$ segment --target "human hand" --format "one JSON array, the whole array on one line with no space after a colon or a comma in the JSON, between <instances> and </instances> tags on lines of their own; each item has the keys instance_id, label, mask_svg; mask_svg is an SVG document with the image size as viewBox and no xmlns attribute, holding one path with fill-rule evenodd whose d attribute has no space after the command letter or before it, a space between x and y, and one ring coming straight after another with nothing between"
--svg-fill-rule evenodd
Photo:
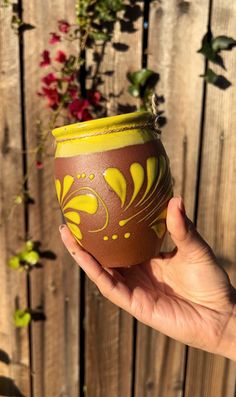
<instances>
[{"instance_id":1,"label":"human hand","mask_svg":"<svg viewBox=\"0 0 236 397\"><path fill-rule=\"evenodd\" d=\"M226 273L217 263L214 255L211 249L195 229L191 221L187 218L182 200L178 198L174 198L169 201L167 216L167 228L176 247L172 253L163 254L144 263L127 268L105 269L89 254L79 246L66 226L62 225L60 229L62 239L66 247L74 259L96 285L104 296L115 304L128 312L140 321L169 336L190 346L196 347L211 352L223 355L236 361L236 291L232 286Z\"/></svg>"}]
</instances>

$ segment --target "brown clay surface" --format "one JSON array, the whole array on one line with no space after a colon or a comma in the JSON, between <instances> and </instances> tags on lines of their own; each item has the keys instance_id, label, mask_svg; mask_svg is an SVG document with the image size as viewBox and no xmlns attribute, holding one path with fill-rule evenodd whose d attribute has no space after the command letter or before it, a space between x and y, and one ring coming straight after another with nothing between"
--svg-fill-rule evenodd
<instances>
[{"instance_id":1,"label":"brown clay surface","mask_svg":"<svg viewBox=\"0 0 236 397\"><path fill-rule=\"evenodd\" d=\"M100 228L104 225L106 215L105 210L100 202L96 214L92 215L80 211L81 221L79 226L83 236L82 243L83 247L95 257L102 265L107 267L126 266L137 264L154 256L159 252L162 240L157 238L157 236L149 225L166 206L166 201L154 215L146 221L138 222L141 218L150 213L157 203L156 198L151 205L149 203L155 198L162 187L160 184L156 191L144 205L136 206L146 189L146 172L143 185L138 195L132 205L125 212L124 209L131 199L133 192L133 183L129 168L132 163L137 162L141 164L146 171L146 161L149 157L162 155L167 158L164 148L160 141L154 141L140 145L136 145L100 153L96 153L68 158L57 158L55 161L55 178L63 182L64 175L70 175L74 177L75 181L69 193L79 188L83 187L79 194L85 194L89 193L87 188L92 189L100 196L108 208L109 216L109 220L106 229L94 233L89 231ZM127 198L123 209L121 207L121 201L117 195L105 181L103 174L108 167L114 167L119 169L125 177L127 184ZM143 209L142 213L131 220L124 227L119 225L120 220L128 218L141 210ZM85 174L85 177L77 179L78 174ZM130 238L124 238L125 233L130 233ZM115 240L111 239L114 234L119 237ZM94 179L90 180L88 176L94 174ZM108 237L108 241L104 241L104 236Z\"/></svg>"}]
</instances>

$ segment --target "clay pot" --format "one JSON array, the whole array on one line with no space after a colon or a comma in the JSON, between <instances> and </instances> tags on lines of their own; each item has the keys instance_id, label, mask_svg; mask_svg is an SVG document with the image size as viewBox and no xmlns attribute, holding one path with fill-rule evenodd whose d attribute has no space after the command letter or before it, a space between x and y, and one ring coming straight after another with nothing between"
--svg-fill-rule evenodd
<instances>
[{"instance_id":1,"label":"clay pot","mask_svg":"<svg viewBox=\"0 0 236 397\"><path fill-rule=\"evenodd\" d=\"M55 179L57 195L66 223L79 244L90 253L105 267L117 267L135 265L155 256L159 252L166 229L165 221L167 204L172 195L172 182L167 155L157 133L153 127L153 116L148 112L133 113L84 122L57 128L52 132L56 140L55 167Z\"/></svg>"}]
</instances>

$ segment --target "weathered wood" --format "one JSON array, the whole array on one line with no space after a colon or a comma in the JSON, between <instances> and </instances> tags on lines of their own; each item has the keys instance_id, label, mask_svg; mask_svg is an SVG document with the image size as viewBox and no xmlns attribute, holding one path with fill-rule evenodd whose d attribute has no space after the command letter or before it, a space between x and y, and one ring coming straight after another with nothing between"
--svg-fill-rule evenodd
<instances>
[{"instance_id":1,"label":"weathered wood","mask_svg":"<svg viewBox=\"0 0 236 397\"><path fill-rule=\"evenodd\" d=\"M116 308L110 303L105 301L99 292L95 288L89 281L86 291L86 322L85 326L86 336L86 379L85 388L87 396L109 396L109 390L111 395L117 396L130 395L131 381L132 338L132 318Z\"/></svg>"},{"instance_id":2,"label":"weathered wood","mask_svg":"<svg viewBox=\"0 0 236 397\"><path fill-rule=\"evenodd\" d=\"M33 323L32 328L33 383L34 397L68 396L73 397L79 394L78 390L79 376L79 270L64 251L62 243L59 237L58 226L62 221L54 190L53 169L53 139L49 136L47 141L43 163L45 167L41 170L37 170L34 164L34 156L29 152L28 159L28 168L33 161L33 166L30 171L29 186L31 194L35 199L35 204L29 208L29 232L33 239L42 241L42 248L52 250L57 256L56 261L43 261L43 268L32 271L31 278L31 305L33 309L41 307L47 320ZM58 1L46 1L34 2L23 1L24 15L24 20L34 25L35 29L25 32L24 40L25 107L27 142L28 150L35 148L38 142L37 131L37 120L41 120L47 132L50 112L46 107L46 102L39 98L36 93L41 89L40 77L48 71L39 69L40 55L45 48L49 49L49 33L56 30L57 20L66 19L73 23L75 15L73 0ZM60 44L60 48L69 53L72 46L67 41L64 46ZM56 46L52 46L50 50L55 57Z\"/></svg>"},{"instance_id":3,"label":"weathered wood","mask_svg":"<svg viewBox=\"0 0 236 397\"><path fill-rule=\"evenodd\" d=\"M230 275L232 282L236 287L236 273L235 269L236 253L235 243L236 239L236 212L235 208L236 164L236 138L235 134L236 114L235 106L236 98L236 91L235 87L236 81L235 75L236 61L235 52L222 52L227 72L222 72L221 68L210 65L217 73L225 75L233 85L224 91L213 86L207 85L205 120L203 142L200 185L198 219L197 224L199 230L213 248L220 263ZM190 349L189 354L186 381L186 396L197 397L219 397L224 396L231 397L235 396L236 365L232 361L194 349ZM214 35L236 36L236 3L229 0L214 0L213 5L211 26Z\"/></svg>"},{"instance_id":4,"label":"weathered wood","mask_svg":"<svg viewBox=\"0 0 236 397\"><path fill-rule=\"evenodd\" d=\"M131 395L132 369L132 339L133 321L131 317L123 311L120 310L103 298L92 283L88 282L86 288L86 374L86 392L88 397L122 397ZM105 97L110 99L107 103L107 114L111 115L128 112L135 108L137 101L127 92L128 82L126 76L127 72L141 69L142 36L142 16L143 2L139 2L136 6L130 7L130 13L134 17L133 32L129 32L121 31L119 23L116 26L112 42L106 45L104 54L100 69L104 83L100 88ZM87 64L95 68L94 62L90 53L88 53ZM118 51L117 48L123 47L117 43L127 46L126 51ZM131 29L132 25L131 23L127 26ZM97 50L101 52L103 48Z\"/></svg>"},{"instance_id":5,"label":"weathered wood","mask_svg":"<svg viewBox=\"0 0 236 397\"><path fill-rule=\"evenodd\" d=\"M175 195L183 195L189 216L193 218L197 174L199 135L201 120L201 113L203 86L202 80L198 77L203 72L204 64L200 56L196 53L198 49L207 24L208 12L208 4L203 0L187 2L172 0L167 2L153 1L150 6L148 48L148 67L161 75L156 90L159 96L164 96L165 103L159 107L164 110L167 121L162 133L162 139L170 159L173 178ZM163 336L143 325L139 324L138 330L137 345L136 383L135 392L135 397L158 396L168 397L183 395L185 355L185 346ZM172 245L169 241L165 246L165 249L170 249Z\"/></svg>"},{"instance_id":6,"label":"weathered wood","mask_svg":"<svg viewBox=\"0 0 236 397\"><path fill-rule=\"evenodd\" d=\"M13 320L13 313L18 308L27 309L27 295L26 274L7 268L7 262L9 258L22 248L25 231L24 226L24 205L14 206L14 197L20 192L23 168L22 164L21 117L21 99L19 83L20 79L19 44L18 37L11 28L12 9L8 8L0 8L0 91L1 95L0 118L0 231L0 304L1 308L0 331L0 395L19 395L30 396L30 378L28 328L16 329Z\"/></svg>"},{"instance_id":7,"label":"weathered wood","mask_svg":"<svg viewBox=\"0 0 236 397\"><path fill-rule=\"evenodd\" d=\"M29 238L42 241L42 249L50 249L58 255L56 261L43 261L43 267L31 271L29 297L32 309L41 306L46 317L45 321L32 322L31 341L27 329L16 329L11 318L16 307L27 307L27 286L25 274L13 271L6 266L7 259L22 246L25 237L24 206L17 206L8 219L14 196L20 187L22 178L22 129L20 87L20 59L18 37L11 28L11 8L0 8L0 89L1 95L0 118L0 291L0 395L22 395L26 397L75 397L80 395L79 360L85 369L84 391L88 397L131 397L132 382L135 381L134 397L234 397L236 368L234 362L194 349L188 349L186 375L185 373L186 347L139 323L137 329L136 357L133 350L133 319L103 298L93 284L86 279L84 332L85 340L85 358L80 355L80 272L63 248L57 228L62 221L54 192L53 173L53 140L49 138L45 151L43 170L36 170L32 151L28 153L29 185L31 195L35 200L35 205L29 205ZM156 93L165 97L164 109L168 124L163 128L163 142L170 157L176 192L184 197L188 214L193 217L195 199L203 91L203 81L198 77L204 70L203 57L196 53L206 30L209 4L213 6L212 21L213 33L236 37L235 22L236 4L229 0L162 1L154 0L150 3L148 58L148 67L161 74ZM236 221L234 200L236 144L234 129L236 117L235 102L235 51L223 53L227 71L222 71L214 65L214 70L226 75L233 85L225 91L211 86L207 86L205 121L203 135L198 216L198 228L213 248L222 266L229 272L232 282L236 286L235 259ZM27 146L30 151L38 144L38 119L47 127L49 111L36 93L40 88L40 77L47 72L39 68L40 54L48 45L49 33L55 30L57 19L74 19L74 0L30 2L22 0L24 21L36 27L24 33L24 61L23 65ZM107 115L131 111L137 103L127 92L126 72L141 69L143 17L139 15L145 2L126 0L131 8L126 17L133 16L135 31L122 32L117 22L113 42L106 44L104 56L100 66L103 82L99 88L107 99ZM97 64L88 51L87 66L97 69ZM63 48L68 53L74 45L67 42ZM29 341L31 343L32 372L30 368ZM33 395L31 395L30 378L32 374ZM135 357L135 374L132 366ZM103 50L98 45L98 55ZM167 241L166 249L172 245Z\"/></svg>"}]
</instances>

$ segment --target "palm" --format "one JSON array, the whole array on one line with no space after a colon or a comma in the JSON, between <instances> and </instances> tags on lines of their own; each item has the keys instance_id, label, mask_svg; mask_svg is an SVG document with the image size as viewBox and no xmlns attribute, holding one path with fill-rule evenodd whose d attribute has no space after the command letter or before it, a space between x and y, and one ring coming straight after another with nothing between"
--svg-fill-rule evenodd
<instances>
[{"instance_id":1,"label":"palm","mask_svg":"<svg viewBox=\"0 0 236 397\"><path fill-rule=\"evenodd\" d=\"M207 254L195 259L183 258L180 253L176 252L171 258L165 259L152 259L151 261L126 269L119 269L112 271L113 277L127 288L127 310L138 319L146 324L151 326L172 337L190 345L195 345L194 341L198 340L197 346L203 348L209 345L209 328L214 333L220 336L228 317L219 314L229 305L229 299L230 285L227 276L224 271L214 264L212 260L211 255ZM188 265L189 271L185 272Z\"/></svg>"}]
</instances>

